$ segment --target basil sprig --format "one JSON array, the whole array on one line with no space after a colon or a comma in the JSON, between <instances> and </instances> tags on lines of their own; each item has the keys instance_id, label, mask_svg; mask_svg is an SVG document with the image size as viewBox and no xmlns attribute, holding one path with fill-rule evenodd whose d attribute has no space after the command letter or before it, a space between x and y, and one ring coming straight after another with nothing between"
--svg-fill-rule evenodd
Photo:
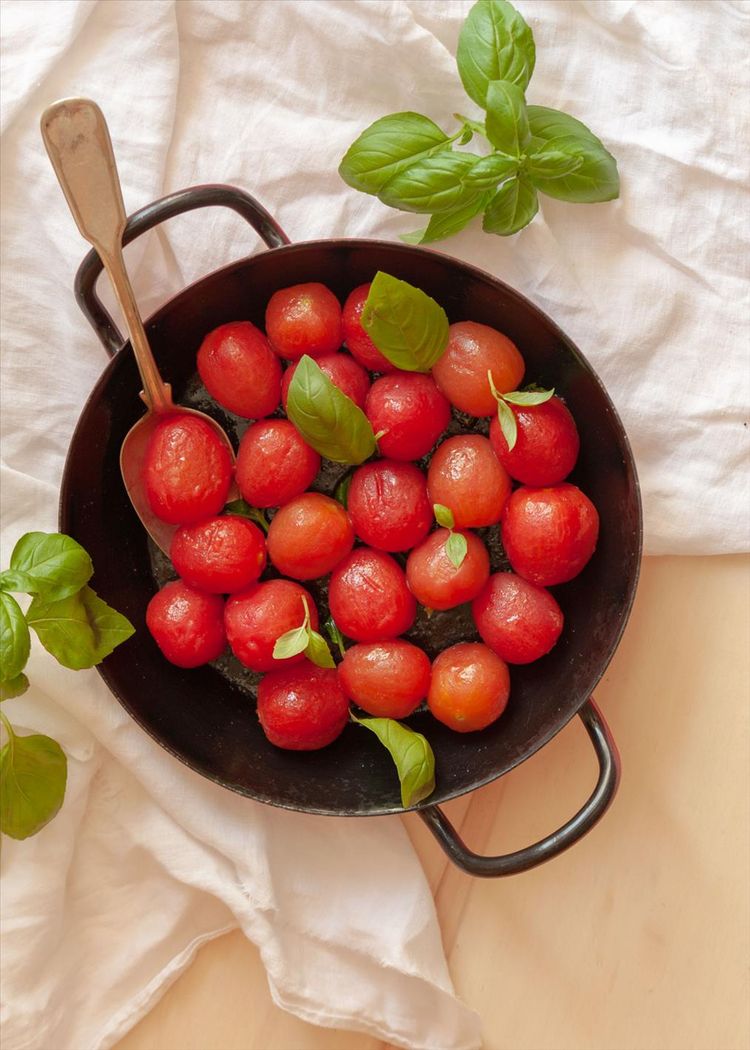
<instances>
[{"instance_id":1,"label":"basil sprig","mask_svg":"<svg viewBox=\"0 0 750 1050\"><path fill-rule=\"evenodd\" d=\"M289 388L287 403L287 415L309 445L327 459L346 464L360 464L376 451L375 435L365 413L326 376L311 357L304 355L300 360Z\"/></svg>"},{"instance_id":2,"label":"basil sprig","mask_svg":"<svg viewBox=\"0 0 750 1050\"><path fill-rule=\"evenodd\" d=\"M551 399L555 392L554 388L550 389L530 389L501 393L496 389L491 370L488 370L487 376L491 392L497 403L498 421L510 451L514 448L517 440L517 424L515 415L509 405L515 405L525 407L540 405Z\"/></svg>"},{"instance_id":3,"label":"basil sprig","mask_svg":"<svg viewBox=\"0 0 750 1050\"><path fill-rule=\"evenodd\" d=\"M274 659L281 660L288 659L302 653L313 663L322 668L334 668L335 664L327 644L322 635L312 629L309 606L306 598L302 595L301 599L304 609L304 617L303 622L298 628L294 628L280 636L275 643L272 655Z\"/></svg>"},{"instance_id":4,"label":"basil sprig","mask_svg":"<svg viewBox=\"0 0 750 1050\"><path fill-rule=\"evenodd\" d=\"M369 717L359 718L350 712L351 720L373 732L388 751L394 761L400 781L402 806L406 809L429 797L435 789L435 759L431 746L425 737L399 722L389 718Z\"/></svg>"},{"instance_id":5,"label":"basil sprig","mask_svg":"<svg viewBox=\"0 0 750 1050\"><path fill-rule=\"evenodd\" d=\"M405 371L428 372L447 348L449 336L449 322L444 309L422 290L379 270L373 280L362 312L361 323L380 352L393 364Z\"/></svg>"},{"instance_id":6,"label":"basil sprig","mask_svg":"<svg viewBox=\"0 0 750 1050\"><path fill-rule=\"evenodd\" d=\"M449 535L444 546L448 558L457 569L461 567L468 552L468 545L466 537L461 533L453 531L455 527L454 515L450 508L436 502L433 506L435 518L439 525L449 530Z\"/></svg>"},{"instance_id":7,"label":"basil sprig","mask_svg":"<svg viewBox=\"0 0 750 1050\"><path fill-rule=\"evenodd\" d=\"M457 52L458 71L467 95L486 111L484 123L454 113L462 128L450 135L428 118L413 112L398 113L378 119L357 138L342 160L338 171L347 184L399 210L432 215L426 228L402 236L406 242L420 244L444 239L464 229L478 214L484 213L483 230L507 237L526 226L538 211L537 193L576 203L594 203L614 199L620 194L616 161L599 140L582 122L560 111L539 106L527 106L524 94L535 66L535 48L532 31L508 0L480 0L471 8L460 34ZM475 133L487 139L493 151L486 157L454 148L464 146Z\"/></svg>"}]
</instances>

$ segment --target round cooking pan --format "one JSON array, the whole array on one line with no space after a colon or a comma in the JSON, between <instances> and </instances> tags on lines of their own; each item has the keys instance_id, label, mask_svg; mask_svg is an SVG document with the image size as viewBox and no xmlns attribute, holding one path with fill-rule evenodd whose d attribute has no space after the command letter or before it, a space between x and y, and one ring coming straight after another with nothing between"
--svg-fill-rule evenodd
<instances>
[{"instance_id":1,"label":"round cooking pan","mask_svg":"<svg viewBox=\"0 0 750 1050\"><path fill-rule=\"evenodd\" d=\"M500 329L518 345L526 361L528 378L563 395L580 429L581 454L571 479L594 501L602 521L596 555L575 580L553 590L565 614L565 629L553 652L534 664L512 668L512 697L502 718L481 733L454 734L421 709L408 722L428 737L435 752L437 787L430 799L416 808L452 860L471 875L496 876L523 871L561 852L589 830L610 805L619 779L619 758L609 730L590 697L618 645L634 598L641 554L642 525L637 475L625 432L605 389L578 349L541 310L493 276L431 250L372 240L324 240L292 245L273 218L250 195L229 186L202 186L175 193L135 213L128 222L125 243L164 220L196 208L219 205L234 209L258 232L270 250L225 267L198 281L163 306L145 325L157 361L177 400L207 410L236 437L246 423L226 413L208 398L195 375L196 352L205 333L225 322L248 319L262 328L266 303L275 290L301 282L321 281L341 299L381 269L418 286L442 305L451 321L472 320ZM94 560L96 590L135 624L136 634L99 665L101 676L132 717L169 752L206 777L234 791L271 805L318 814L363 816L401 813L398 782L390 757L367 732L352 724L331 747L308 754L279 750L266 741L255 713L252 676L229 658L195 670L179 669L164 660L145 627L145 608L166 570L128 501L117 461L122 440L141 412L140 382L132 353L95 293L101 265L96 252L89 252L76 277L77 300L112 358L86 403L71 442L61 489L60 528L83 544ZM505 857L481 857L468 850L437 805L491 782L535 753L578 713L599 760L599 778L590 799L562 828L535 844ZM414 629L430 654L456 641L478 638L465 607ZM505 567L494 529L493 568ZM322 472L320 486L327 492L338 478ZM325 588L314 594L325 613ZM487 421L470 421L479 430Z\"/></svg>"}]
</instances>

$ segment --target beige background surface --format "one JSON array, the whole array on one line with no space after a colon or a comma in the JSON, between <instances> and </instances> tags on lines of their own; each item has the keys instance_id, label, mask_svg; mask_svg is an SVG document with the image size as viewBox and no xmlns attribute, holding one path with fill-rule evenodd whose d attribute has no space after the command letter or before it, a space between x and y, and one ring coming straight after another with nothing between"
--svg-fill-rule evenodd
<instances>
[{"instance_id":1,"label":"beige background surface","mask_svg":"<svg viewBox=\"0 0 750 1050\"><path fill-rule=\"evenodd\" d=\"M750 1044L750 841L749 716L750 558L647 558L634 612L622 643L596 695L622 752L624 779L612 809L588 837L564 855L534 871L502 880L473 880L452 868L417 817L404 818L433 887L449 964L458 994L481 1014L487 1050L745 1050ZM236 931L206 946L152 1012L116 1047L124 1050L375 1050L379 1041L354 1033L315 1028L280 1011L271 1001L257 950ZM595 761L582 726L575 719L549 746L500 781L445 807L473 849L498 852L520 847L566 820L585 797L595 777Z\"/></svg>"}]
</instances>

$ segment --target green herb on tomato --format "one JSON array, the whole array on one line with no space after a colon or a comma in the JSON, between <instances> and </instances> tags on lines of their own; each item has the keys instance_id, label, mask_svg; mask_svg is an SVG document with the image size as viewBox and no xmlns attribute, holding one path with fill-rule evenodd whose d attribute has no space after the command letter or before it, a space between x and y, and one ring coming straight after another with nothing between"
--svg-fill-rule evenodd
<instances>
[{"instance_id":1,"label":"green herb on tomato","mask_svg":"<svg viewBox=\"0 0 750 1050\"><path fill-rule=\"evenodd\" d=\"M323 636L312 628L310 610L307 600L303 595L301 600L304 607L304 618L301 626L286 632L277 639L273 649L273 658L279 660L289 659L302 653L315 665L322 668L334 668L335 664L327 644Z\"/></svg>"},{"instance_id":2,"label":"green herb on tomato","mask_svg":"<svg viewBox=\"0 0 750 1050\"><path fill-rule=\"evenodd\" d=\"M350 717L356 723L363 726L373 732L390 754L396 767L401 787L401 801L405 810L430 796L435 788L435 759L431 746L425 737L392 718L359 718L351 712Z\"/></svg>"}]
</instances>

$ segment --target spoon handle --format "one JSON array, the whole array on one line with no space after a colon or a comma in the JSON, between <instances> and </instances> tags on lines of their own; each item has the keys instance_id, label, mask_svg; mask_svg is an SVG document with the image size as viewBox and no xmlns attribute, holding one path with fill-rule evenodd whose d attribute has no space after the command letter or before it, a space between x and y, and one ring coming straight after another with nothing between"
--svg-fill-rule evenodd
<instances>
[{"instance_id":1,"label":"spoon handle","mask_svg":"<svg viewBox=\"0 0 750 1050\"><path fill-rule=\"evenodd\" d=\"M83 237L95 247L109 276L124 316L144 389L142 397L153 411L166 411L172 407L171 388L160 376L148 342L125 266L122 249L122 237L127 221L109 132L102 111L92 100L73 98L52 103L42 114L41 129L45 146L75 221Z\"/></svg>"}]
</instances>

